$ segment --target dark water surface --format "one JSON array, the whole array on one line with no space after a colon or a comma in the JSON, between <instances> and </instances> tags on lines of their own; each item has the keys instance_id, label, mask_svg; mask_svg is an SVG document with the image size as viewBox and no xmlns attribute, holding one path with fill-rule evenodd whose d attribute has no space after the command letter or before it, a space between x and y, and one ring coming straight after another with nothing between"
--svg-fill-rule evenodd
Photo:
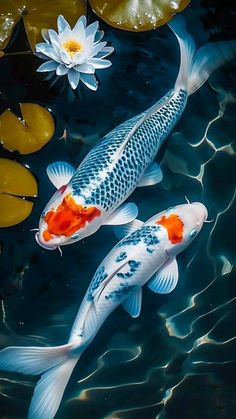
<instances>
[{"instance_id":1,"label":"dark water surface","mask_svg":"<svg viewBox=\"0 0 236 419\"><path fill-rule=\"evenodd\" d=\"M235 379L236 369L235 303L236 288L235 267L236 257L235 190L236 168L235 154L236 112L236 61L232 61L216 72L198 92L190 97L185 111L179 123L163 146L157 158L164 172L164 178L160 185L139 189L128 199L138 204L141 219L145 220L155 213L172 205L183 203L185 199L202 201L207 207L212 224L206 224L196 241L179 258L180 278L177 288L169 295L158 296L144 289L142 313L138 319L132 319L121 309L117 309L109 318L90 347L81 358L67 387L57 418L70 419L232 419L236 417ZM12 345L56 345L65 343L79 305L96 268L117 241L111 229L104 227L82 242L63 248L63 258L56 252L46 251L38 246L30 229L37 226L40 213L54 191L46 176L47 164L60 159L77 166L93 144L116 125L149 107L173 86L179 67L179 49L175 38L167 26L154 31L138 34L119 31L104 25L106 37L115 48L110 69L98 72L100 84L97 94L83 88L73 101L69 94L59 92L60 86L51 87L41 74L35 72L40 60L32 56L4 58L0 63L0 85L3 109L20 101L36 102L50 108L55 116L56 132L52 141L37 153L27 156L13 155L2 150L1 154L29 165L39 182L39 195L31 215L24 223L0 231L2 245L0 289L0 348ZM236 7L231 3L198 0L183 13L189 30L199 46L210 41L236 38L235 21ZM21 419L26 417L36 378L15 374L0 373L0 419ZM60 139L64 129L70 131L67 140Z\"/></svg>"}]
</instances>

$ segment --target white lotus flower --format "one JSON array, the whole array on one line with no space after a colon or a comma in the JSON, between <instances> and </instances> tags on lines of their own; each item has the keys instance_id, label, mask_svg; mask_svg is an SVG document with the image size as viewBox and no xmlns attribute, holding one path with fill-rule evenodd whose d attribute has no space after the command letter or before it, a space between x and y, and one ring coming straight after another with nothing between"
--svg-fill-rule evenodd
<instances>
[{"instance_id":1,"label":"white lotus flower","mask_svg":"<svg viewBox=\"0 0 236 419\"><path fill-rule=\"evenodd\" d=\"M36 71L43 72L56 71L57 76L67 75L70 84L72 89L76 89L80 81L84 83L91 90L97 90L98 84L95 75L95 70L107 68L111 66L111 62L105 58L114 51L113 47L106 46L107 42L100 42L105 32L98 30L98 20L86 27L87 20L85 16L81 16L72 30L70 26L63 16L60 15L57 20L58 33L51 29L42 31L42 36L45 41L36 45L36 52L40 53L40 57L49 61L42 64Z\"/></svg>"}]
</instances>

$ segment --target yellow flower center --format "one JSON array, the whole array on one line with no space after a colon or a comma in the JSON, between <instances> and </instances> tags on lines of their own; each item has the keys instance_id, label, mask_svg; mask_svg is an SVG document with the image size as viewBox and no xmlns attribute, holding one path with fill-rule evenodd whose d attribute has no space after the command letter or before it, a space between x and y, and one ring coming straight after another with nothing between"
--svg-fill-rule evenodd
<instances>
[{"instance_id":1,"label":"yellow flower center","mask_svg":"<svg viewBox=\"0 0 236 419\"><path fill-rule=\"evenodd\" d=\"M77 40L73 39L68 39L63 45L63 46L65 49L70 55L72 58L75 54L75 53L83 51L82 50L82 46Z\"/></svg>"}]
</instances>

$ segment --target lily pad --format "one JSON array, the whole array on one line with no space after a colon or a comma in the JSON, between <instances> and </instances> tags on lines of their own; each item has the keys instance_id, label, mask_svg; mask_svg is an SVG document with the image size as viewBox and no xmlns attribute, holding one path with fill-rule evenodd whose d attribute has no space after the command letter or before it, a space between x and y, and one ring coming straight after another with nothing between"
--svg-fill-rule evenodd
<instances>
[{"instance_id":1,"label":"lily pad","mask_svg":"<svg viewBox=\"0 0 236 419\"><path fill-rule=\"evenodd\" d=\"M102 0L89 0L94 12L102 19L110 25L124 30L133 31L137 31L137 32L150 30L162 25L169 21L178 12L182 11L190 2L190 0L144 0L140 1L128 0L108 0L110 1Z\"/></svg>"},{"instance_id":2,"label":"lily pad","mask_svg":"<svg viewBox=\"0 0 236 419\"><path fill-rule=\"evenodd\" d=\"M39 150L51 139L54 133L54 121L50 112L46 109L37 104L29 103L20 104L23 119L20 119L12 113L10 109L6 109L0 116L0 140L5 148L11 151L17 150L22 154L28 154Z\"/></svg>"},{"instance_id":3,"label":"lily pad","mask_svg":"<svg viewBox=\"0 0 236 419\"><path fill-rule=\"evenodd\" d=\"M34 203L26 199L26 197L36 197L38 194L38 188L36 180L30 171L24 166L10 159L0 158L0 227L8 227L19 223L26 219L31 213Z\"/></svg>"},{"instance_id":4,"label":"lily pad","mask_svg":"<svg viewBox=\"0 0 236 419\"><path fill-rule=\"evenodd\" d=\"M0 49L4 49L7 45L10 39L13 30L18 21L22 18L24 23L25 28L30 46L33 51L35 50L35 44L41 41L41 30L44 28L51 29L56 29L56 22L58 15L62 14L72 26L82 14L86 14L86 0L58 0L54 1L50 0L1 0L0 13Z\"/></svg>"}]
</instances>

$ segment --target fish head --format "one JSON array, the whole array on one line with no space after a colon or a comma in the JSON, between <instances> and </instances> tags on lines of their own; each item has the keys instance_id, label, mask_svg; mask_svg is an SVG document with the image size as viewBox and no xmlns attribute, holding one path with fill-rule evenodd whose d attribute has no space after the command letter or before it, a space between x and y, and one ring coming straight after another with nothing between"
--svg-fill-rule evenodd
<instances>
[{"instance_id":1,"label":"fish head","mask_svg":"<svg viewBox=\"0 0 236 419\"><path fill-rule=\"evenodd\" d=\"M207 218L208 214L206 207L202 203L198 202L184 204L169 208L169 209L158 214L155 218L154 223L163 227L164 227L166 233L167 239L165 243L165 249L168 256L174 257L183 250L191 243L201 230L203 225Z\"/></svg>"},{"instance_id":2,"label":"fish head","mask_svg":"<svg viewBox=\"0 0 236 419\"><path fill-rule=\"evenodd\" d=\"M81 240L97 231L103 222L104 210L97 206L86 205L83 198L77 195L74 195L69 185L63 186L53 195L41 215L39 225L39 231L37 232L35 237L38 244L44 248L50 250L54 250L61 246L71 244Z\"/></svg>"}]
</instances>

